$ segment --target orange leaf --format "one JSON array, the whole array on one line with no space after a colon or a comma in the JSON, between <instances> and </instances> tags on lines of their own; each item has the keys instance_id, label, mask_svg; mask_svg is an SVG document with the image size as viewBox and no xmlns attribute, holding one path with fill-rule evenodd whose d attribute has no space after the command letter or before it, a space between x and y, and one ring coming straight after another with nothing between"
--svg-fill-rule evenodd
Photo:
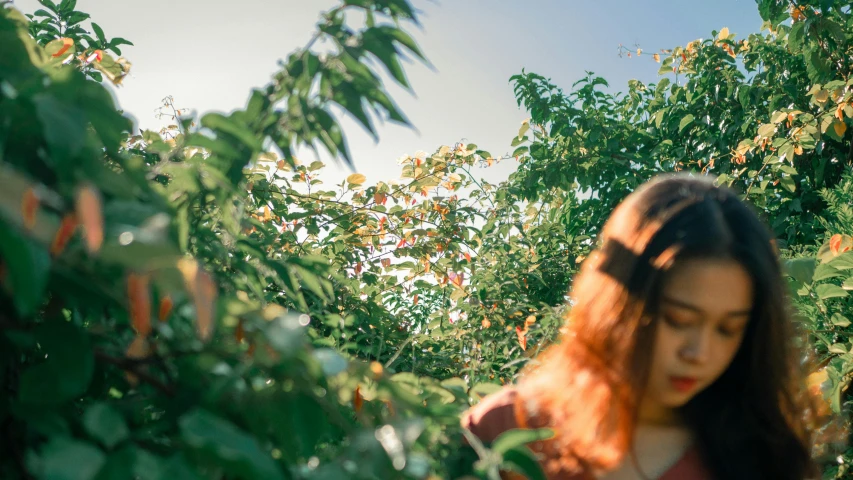
<instances>
[{"instance_id":1,"label":"orange leaf","mask_svg":"<svg viewBox=\"0 0 853 480\"><path fill-rule=\"evenodd\" d=\"M242 343L245 338L245 331L244 326L242 318L241 320L239 320L236 328L235 329L234 336L235 340L239 343Z\"/></svg>"},{"instance_id":2,"label":"orange leaf","mask_svg":"<svg viewBox=\"0 0 853 480\"><path fill-rule=\"evenodd\" d=\"M833 125L834 130L836 134L840 137L842 137L846 131L847 127L846 123L842 122L835 122Z\"/></svg>"},{"instance_id":3,"label":"orange leaf","mask_svg":"<svg viewBox=\"0 0 853 480\"><path fill-rule=\"evenodd\" d=\"M192 295L196 312L196 326L198 335L203 342L209 340L213 332L214 322L214 313L218 291L217 286L211 276L201 268L195 260L188 258L183 258L178 261L177 267L183 275L187 291Z\"/></svg>"},{"instance_id":4,"label":"orange leaf","mask_svg":"<svg viewBox=\"0 0 853 480\"><path fill-rule=\"evenodd\" d=\"M149 275L130 273L127 278L127 290L132 327L133 326L139 336L147 336L151 331L151 301L149 289Z\"/></svg>"},{"instance_id":5,"label":"orange leaf","mask_svg":"<svg viewBox=\"0 0 853 480\"><path fill-rule=\"evenodd\" d=\"M829 243L831 252L835 255L837 255L840 253L839 251L842 240L842 234L835 234L830 238Z\"/></svg>"},{"instance_id":6,"label":"orange leaf","mask_svg":"<svg viewBox=\"0 0 853 480\"><path fill-rule=\"evenodd\" d=\"M130 359L143 359L149 356L150 352L150 346L145 336L137 335L131 343L125 353L125 356ZM138 377L132 373L126 371L125 376L128 382L132 386L136 386L138 383Z\"/></svg>"},{"instance_id":7,"label":"orange leaf","mask_svg":"<svg viewBox=\"0 0 853 480\"><path fill-rule=\"evenodd\" d=\"M35 227L36 220L36 216L40 203L40 199L34 188L30 187L24 192L22 200L21 207L24 228L30 230Z\"/></svg>"},{"instance_id":8,"label":"orange leaf","mask_svg":"<svg viewBox=\"0 0 853 480\"><path fill-rule=\"evenodd\" d=\"M416 305L418 304L419 297L416 293L413 298L413 304Z\"/></svg>"},{"instance_id":9,"label":"orange leaf","mask_svg":"<svg viewBox=\"0 0 853 480\"><path fill-rule=\"evenodd\" d=\"M471 262L471 256L470 254L466 252L464 255L465 259L469 262Z\"/></svg>"},{"instance_id":10,"label":"orange leaf","mask_svg":"<svg viewBox=\"0 0 853 480\"><path fill-rule=\"evenodd\" d=\"M491 322L486 318L484 318L481 323L483 328L488 328L491 326Z\"/></svg>"},{"instance_id":11,"label":"orange leaf","mask_svg":"<svg viewBox=\"0 0 853 480\"><path fill-rule=\"evenodd\" d=\"M362 270L362 264L361 262L357 262L355 266L355 272L356 274L360 274Z\"/></svg>"},{"instance_id":12,"label":"orange leaf","mask_svg":"<svg viewBox=\"0 0 853 480\"><path fill-rule=\"evenodd\" d=\"M515 328L519 344L522 349L526 351L527 343L526 333L527 333L526 329L522 329L520 326L516 326Z\"/></svg>"},{"instance_id":13,"label":"orange leaf","mask_svg":"<svg viewBox=\"0 0 853 480\"><path fill-rule=\"evenodd\" d=\"M74 45L74 41L72 39L68 38L61 38L63 45L57 52L51 56L55 58L60 56L64 54L70 47Z\"/></svg>"},{"instance_id":14,"label":"orange leaf","mask_svg":"<svg viewBox=\"0 0 853 480\"><path fill-rule=\"evenodd\" d=\"M354 392L353 403L355 411L359 413L362 408L364 399L360 393L360 386L357 386Z\"/></svg>"},{"instance_id":15,"label":"orange leaf","mask_svg":"<svg viewBox=\"0 0 853 480\"><path fill-rule=\"evenodd\" d=\"M837 107L835 114L835 119L836 117L839 121L843 121L844 117L844 105L842 104Z\"/></svg>"},{"instance_id":16,"label":"orange leaf","mask_svg":"<svg viewBox=\"0 0 853 480\"><path fill-rule=\"evenodd\" d=\"M100 249L103 242L104 235L104 231L102 207L100 196L94 188L86 184L77 191L76 200L76 212L84 231L86 247L90 253L96 253Z\"/></svg>"},{"instance_id":17,"label":"orange leaf","mask_svg":"<svg viewBox=\"0 0 853 480\"><path fill-rule=\"evenodd\" d=\"M173 306L173 302L170 296L166 295L161 299L159 307L158 318L160 322L165 322L168 318L171 312Z\"/></svg>"},{"instance_id":18,"label":"orange leaf","mask_svg":"<svg viewBox=\"0 0 853 480\"><path fill-rule=\"evenodd\" d=\"M535 315L531 315L527 317L525 321L525 328L526 328L530 325L534 324L536 322L536 318Z\"/></svg>"},{"instance_id":19,"label":"orange leaf","mask_svg":"<svg viewBox=\"0 0 853 480\"><path fill-rule=\"evenodd\" d=\"M76 217L72 212L64 216L54 236L50 249L50 254L55 257L59 255L64 249L76 230L77 225L77 221Z\"/></svg>"},{"instance_id":20,"label":"orange leaf","mask_svg":"<svg viewBox=\"0 0 853 480\"><path fill-rule=\"evenodd\" d=\"M200 270L198 275L197 286L194 297L197 317L196 322L197 331L200 339L206 342L211 338L213 332L216 298L218 293L217 286L212 278L207 272Z\"/></svg>"}]
</instances>

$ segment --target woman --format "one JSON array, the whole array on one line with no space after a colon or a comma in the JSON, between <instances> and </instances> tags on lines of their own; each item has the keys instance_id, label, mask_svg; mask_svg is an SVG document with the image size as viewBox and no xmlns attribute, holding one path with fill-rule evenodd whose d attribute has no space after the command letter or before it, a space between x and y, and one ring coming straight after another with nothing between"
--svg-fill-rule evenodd
<instances>
[{"instance_id":1,"label":"woman","mask_svg":"<svg viewBox=\"0 0 853 480\"><path fill-rule=\"evenodd\" d=\"M753 212L728 189L715 187L710 179L668 175L644 184L616 209L602 231L599 248L588 257L573 285L573 305L560 342L543 353L515 385L488 397L463 415L462 424L487 443L510 428L551 428L556 434L550 439L531 445L549 479L645 479L682 480L713 479L806 479L815 475L806 417L810 410L788 311L780 265L771 235Z\"/></svg>"}]
</instances>

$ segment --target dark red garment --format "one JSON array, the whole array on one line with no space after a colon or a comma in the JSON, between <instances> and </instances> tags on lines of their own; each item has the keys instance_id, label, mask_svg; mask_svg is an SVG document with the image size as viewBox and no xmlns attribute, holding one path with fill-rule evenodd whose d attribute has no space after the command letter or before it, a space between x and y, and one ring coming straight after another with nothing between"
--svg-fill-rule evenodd
<instances>
[{"instance_id":1,"label":"dark red garment","mask_svg":"<svg viewBox=\"0 0 853 480\"><path fill-rule=\"evenodd\" d=\"M484 442L491 442L502 433L510 429L521 428L516 411L519 406L516 401L518 397L517 390L512 387L506 387L500 391L486 397L479 403L464 414L461 420L462 425ZM696 449L690 449L671 467L657 480L713 480L713 477L704 465ZM548 476L548 480L581 480L594 479L592 475L581 475ZM502 474L503 478L508 479L523 478L510 474Z\"/></svg>"}]
</instances>

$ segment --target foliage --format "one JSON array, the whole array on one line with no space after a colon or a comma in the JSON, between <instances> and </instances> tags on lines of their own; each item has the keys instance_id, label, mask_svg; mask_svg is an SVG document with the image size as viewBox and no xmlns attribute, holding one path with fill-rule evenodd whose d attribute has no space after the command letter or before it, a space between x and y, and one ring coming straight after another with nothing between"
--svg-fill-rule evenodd
<instances>
[{"instance_id":1,"label":"foliage","mask_svg":"<svg viewBox=\"0 0 853 480\"><path fill-rule=\"evenodd\" d=\"M848 246L853 246L852 182L846 125L853 113L849 74L849 13L820 2L758 3L769 31L739 42L724 28L710 39L654 54L665 76L653 86L631 81L627 95L607 93L606 82L590 73L567 94L539 75L523 72L512 79L518 101L532 114L512 141L514 156L499 159L471 144L450 145L400 158L401 178L371 185L357 172L337 186L322 183L323 163L304 164L293 154L303 147L323 149L351 165L353 160L334 112L349 114L374 135L376 118L408 123L386 92L377 68L408 89L401 56L425 57L401 25L418 19L405 0L346 0L324 16L308 45L288 56L270 84L252 91L245 109L195 118L166 101L175 122L161 132L133 132L99 80L121 81L130 63L107 56L129 41L86 32L74 1L44 2L29 19L10 9L2 10L0 73L0 381L9 393L0 403L3 478L402 478L495 476L499 465L538 475L524 444L534 438L529 432L509 432L490 449L468 436L473 449L460 449L459 411L514 378L518 369L557 336L573 274L594 243L603 219L626 194L655 173L677 170L716 174L756 205L774 228L789 265L793 297L821 364L812 381L825 389L833 411L849 411L851 363ZM474 168L517 160L519 170L498 186L477 180ZM843 478L853 458L851 451L827 468L827 478ZM362 27L352 27L350 18L365 18Z\"/></svg>"}]
</instances>

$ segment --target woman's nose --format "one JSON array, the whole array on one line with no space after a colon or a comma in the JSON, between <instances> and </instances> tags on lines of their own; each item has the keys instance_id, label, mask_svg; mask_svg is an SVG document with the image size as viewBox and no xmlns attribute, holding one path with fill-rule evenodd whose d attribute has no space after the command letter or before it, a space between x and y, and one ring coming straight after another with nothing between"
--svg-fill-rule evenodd
<instances>
[{"instance_id":1,"label":"woman's nose","mask_svg":"<svg viewBox=\"0 0 853 480\"><path fill-rule=\"evenodd\" d=\"M679 353L680 357L684 360L691 363L703 363L707 361L709 357L711 348L712 333L709 328L701 326L692 330L686 339Z\"/></svg>"}]
</instances>

